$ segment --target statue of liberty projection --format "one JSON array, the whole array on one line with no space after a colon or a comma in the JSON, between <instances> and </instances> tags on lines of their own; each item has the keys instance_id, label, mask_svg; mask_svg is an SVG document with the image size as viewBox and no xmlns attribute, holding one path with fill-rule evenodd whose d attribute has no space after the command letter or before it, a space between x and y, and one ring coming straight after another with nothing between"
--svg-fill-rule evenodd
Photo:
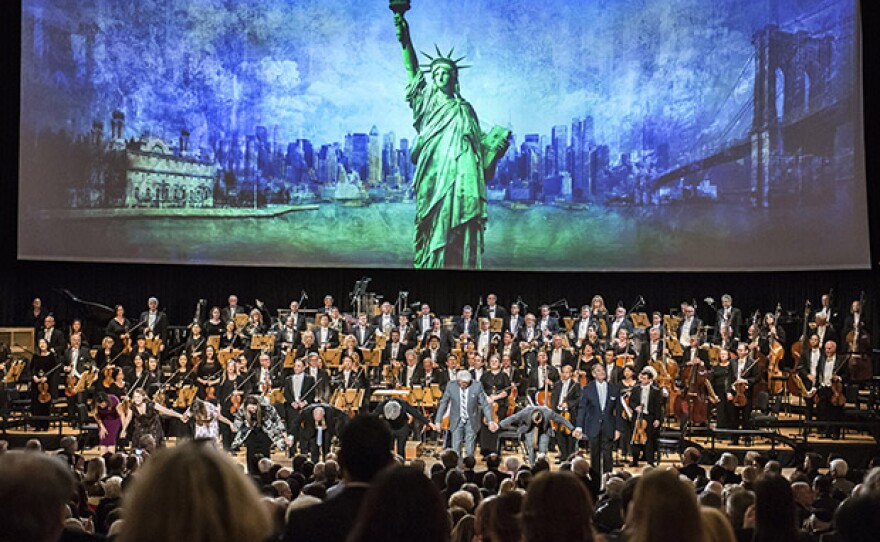
<instances>
[{"instance_id":1,"label":"statue of liberty projection","mask_svg":"<svg viewBox=\"0 0 880 542\"><path fill-rule=\"evenodd\" d=\"M409 2L391 0L397 35L402 47L404 63L409 79L406 89L406 98L413 112L414 126L418 135L412 149L412 160L416 167L413 183L416 205L414 252L414 267L430 269L448 268L481 269L487 218L486 182L492 178L498 161L509 147L510 130L497 126L482 134L477 116L471 105L461 97L459 87L459 71L467 66L458 65L462 58L453 60L451 52L444 56L435 45L436 57L425 54L430 64L420 66L410 35L408 22L403 18Z\"/></svg>"}]
</instances>

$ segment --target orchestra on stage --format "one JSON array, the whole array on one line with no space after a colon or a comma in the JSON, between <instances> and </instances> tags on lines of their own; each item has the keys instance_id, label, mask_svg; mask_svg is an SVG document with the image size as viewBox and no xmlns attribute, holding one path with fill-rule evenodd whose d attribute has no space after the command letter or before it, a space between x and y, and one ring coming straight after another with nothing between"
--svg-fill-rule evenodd
<instances>
[{"instance_id":1,"label":"orchestra on stage","mask_svg":"<svg viewBox=\"0 0 880 542\"><path fill-rule=\"evenodd\" d=\"M588 448L598 469L610 471L612 451L636 464L656 462L657 440L664 428L686 434L709 427L730 444L750 443L755 414L782 400L801 403L808 427L826 438L839 439L849 388L871 380L871 342L864 314L864 295L838 314L825 294L816 306L805 302L799 338L787 340L779 306L766 313L738 309L726 294L717 307L709 297L699 313L715 317L711 325L700 319L695 300L672 311L645 313L643 299L630 310L621 305L609 310L599 295L577 311L543 304L535 314L519 301L503 308L491 292L477 309L467 305L455 316L436 315L425 302L409 310L386 302L352 314L342 313L329 295L320 309L308 311L300 298L271 314L263 302L243 307L232 294L221 308L199 300L193 320L172 339L173 327L154 296L134 319L118 304L96 344L90 345L82 320L71 321L66 332L56 327L55 317L35 299L33 314L36 339L23 356L5 355L0 370L4 399L29 399L30 428L46 431L53 413L75 426L98 423L102 450L128 445L136 449L146 434L162 446L166 436L210 439L225 449L247 448L249 461L273 447L321 460L350 417L363 412L386 420L394 435L397 454L404 456L417 451L419 443L436 443L467 456L500 451L500 438L512 437L529 460L554 446L563 460L581 447Z\"/></svg>"}]
</instances>

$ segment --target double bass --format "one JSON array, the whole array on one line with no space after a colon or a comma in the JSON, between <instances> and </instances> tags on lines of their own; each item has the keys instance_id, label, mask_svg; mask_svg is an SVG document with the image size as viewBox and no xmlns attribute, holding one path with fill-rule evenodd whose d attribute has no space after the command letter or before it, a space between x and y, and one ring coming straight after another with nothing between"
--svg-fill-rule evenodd
<instances>
[{"instance_id":1,"label":"double bass","mask_svg":"<svg viewBox=\"0 0 880 542\"><path fill-rule=\"evenodd\" d=\"M768 331L769 353L767 357L767 380L770 392L774 395L782 393L784 387L784 383L783 379L784 375L780 368L780 364L784 357L785 353L785 349L774 333ZM773 317L774 321L774 325L778 328L781 311L781 303L778 303Z\"/></svg>"},{"instance_id":2,"label":"double bass","mask_svg":"<svg viewBox=\"0 0 880 542\"><path fill-rule=\"evenodd\" d=\"M709 380L708 370L700 361L699 357L692 363L685 364L681 369L681 381L686 388L678 402L683 403L679 407L681 413L687 414L688 423L701 425L706 424L709 418L709 402L715 403L719 401Z\"/></svg>"},{"instance_id":3,"label":"double bass","mask_svg":"<svg viewBox=\"0 0 880 542\"><path fill-rule=\"evenodd\" d=\"M811 309L811 304L808 299L805 303L803 328L801 338L791 346L790 352L792 361L792 365L788 372L786 383L786 387L790 395L800 397L805 397L809 395L802 380L798 374L798 370L807 339L807 334L809 327L809 316Z\"/></svg>"},{"instance_id":4,"label":"double bass","mask_svg":"<svg viewBox=\"0 0 880 542\"><path fill-rule=\"evenodd\" d=\"M864 320L860 317L857 322L854 316L864 314L865 297L865 293L861 291L859 303L859 313L854 313L853 329L849 331L846 337L846 342L848 353L848 362L849 378L854 382L858 382L870 380L873 375L871 356L872 349L871 344L871 338L865 328Z\"/></svg>"}]
</instances>

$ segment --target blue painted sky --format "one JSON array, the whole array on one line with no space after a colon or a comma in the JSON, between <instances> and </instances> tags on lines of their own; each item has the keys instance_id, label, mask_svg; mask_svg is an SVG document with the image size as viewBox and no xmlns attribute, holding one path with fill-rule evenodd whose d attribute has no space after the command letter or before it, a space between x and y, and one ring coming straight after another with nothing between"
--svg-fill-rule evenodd
<instances>
[{"instance_id":1,"label":"blue painted sky","mask_svg":"<svg viewBox=\"0 0 880 542\"><path fill-rule=\"evenodd\" d=\"M212 0L143 0L133 3L106 0L23 0L25 18L34 13L63 28L97 25L94 74L79 86L57 77L41 83L68 95L66 100L42 101L40 92L28 93L28 78L24 78L23 111L36 119L106 118L115 107L128 113L131 131L175 132L183 125L190 129L197 144L206 144L218 134L237 130L252 134L256 126L277 127L282 141L304 136L318 143L341 140L347 132L367 132L374 123L382 133L394 130L398 138L414 136L403 90L406 78L387 0L258 1ZM770 22L779 22L786 30L835 31L835 57L845 71L852 51L851 35L840 31L842 20L852 25L852 0L469 0L415 0L408 16L417 50L433 51L435 42L445 51L452 47L474 67L462 72L461 94L473 104L484 125L509 124L519 136L530 131L548 135L552 126L592 114L598 139L622 150L643 119L651 118L680 150L700 139L721 133L752 93L752 32ZM747 120L733 131L740 137L748 127Z\"/></svg>"}]
</instances>

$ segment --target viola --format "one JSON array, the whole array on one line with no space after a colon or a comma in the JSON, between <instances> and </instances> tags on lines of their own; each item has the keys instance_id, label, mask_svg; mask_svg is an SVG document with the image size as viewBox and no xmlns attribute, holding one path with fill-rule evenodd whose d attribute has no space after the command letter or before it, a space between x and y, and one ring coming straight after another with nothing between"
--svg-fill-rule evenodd
<instances>
[{"instance_id":1,"label":"viola","mask_svg":"<svg viewBox=\"0 0 880 542\"><path fill-rule=\"evenodd\" d=\"M648 439L647 433L648 421L643 416L641 411L639 411L633 425L633 434L631 440L631 444L644 445Z\"/></svg>"},{"instance_id":2,"label":"viola","mask_svg":"<svg viewBox=\"0 0 880 542\"><path fill-rule=\"evenodd\" d=\"M734 406L741 408L747 405L748 400L745 391L746 393L747 384L744 382L738 382L734 384L734 390L735 392L733 402Z\"/></svg>"},{"instance_id":3,"label":"viola","mask_svg":"<svg viewBox=\"0 0 880 542\"><path fill-rule=\"evenodd\" d=\"M49 392L49 385L48 381L38 383L38 401L43 404L47 403L51 401L51 395ZM41 371L41 377L45 376Z\"/></svg>"}]
</instances>

